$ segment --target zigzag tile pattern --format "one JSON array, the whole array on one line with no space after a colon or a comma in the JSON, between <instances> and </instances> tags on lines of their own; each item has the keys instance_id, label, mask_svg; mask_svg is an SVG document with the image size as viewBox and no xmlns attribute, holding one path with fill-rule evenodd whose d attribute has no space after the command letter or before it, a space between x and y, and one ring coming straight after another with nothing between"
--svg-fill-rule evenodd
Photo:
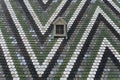
<instances>
[{"instance_id":1,"label":"zigzag tile pattern","mask_svg":"<svg viewBox=\"0 0 120 80\"><path fill-rule=\"evenodd\" d=\"M1 71L0 76L0 80L50 80L90 80L110 80L108 79L119 80L120 78L120 48L120 20L119 22L120 16L120 3L116 0L75 0L77 1L69 0L61 0L63 1L58 0L54 1L55 0L34 0L35 4L28 0L0 0L0 58L0 66L1 64L0 71ZM67 24L67 38L53 38L53 23L58 17L62 17L66 20ZM111 66L107 64L110 64L118 69L113 70L105 66ZM111 59L112 63L110 63L109 59ZM49 19L45 20L44 18Z\"/></svg>"}]
</instances>

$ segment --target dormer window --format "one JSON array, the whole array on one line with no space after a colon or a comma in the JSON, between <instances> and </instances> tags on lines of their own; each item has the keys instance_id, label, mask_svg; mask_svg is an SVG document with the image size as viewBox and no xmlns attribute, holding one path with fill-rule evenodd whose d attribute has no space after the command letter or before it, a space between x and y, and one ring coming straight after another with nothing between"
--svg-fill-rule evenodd
<instances>
[{"instance_id":1,"label":"dormer window","mask_svg":"<svg viewBox=\"0 0 120 80\"><path fill-rule=\"evenodd\" d=\"M67 35L67 30L66 32L67 28L67 24L62 17L57 18L53 23L54 27L54 31L53 34L54 32L54 37L66 37Z\"/></svg>"}]
</instances>

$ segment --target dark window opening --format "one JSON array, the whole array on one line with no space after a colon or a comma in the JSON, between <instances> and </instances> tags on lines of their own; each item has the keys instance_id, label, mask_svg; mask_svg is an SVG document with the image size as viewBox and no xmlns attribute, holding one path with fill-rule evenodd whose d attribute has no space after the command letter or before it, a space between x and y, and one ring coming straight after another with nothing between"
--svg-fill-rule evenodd
<instances>
[{"instance_id":1,"label":"dark window opening","mask_svg":"<svg viewBox=\"0 0 120 80\"><path fill-rule=\"evenodd\" d=\"M64 34L64 25L56 25L56 34Z\"/></svg>"}]
</instances>

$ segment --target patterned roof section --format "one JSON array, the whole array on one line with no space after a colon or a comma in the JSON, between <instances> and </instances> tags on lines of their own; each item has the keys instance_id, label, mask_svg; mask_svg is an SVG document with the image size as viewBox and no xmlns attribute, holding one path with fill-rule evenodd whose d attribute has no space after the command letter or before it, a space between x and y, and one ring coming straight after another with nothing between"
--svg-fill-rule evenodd
<instances>
[{"instance_id":1,"label":"patterned roof section","mask_svg":"<svg viewBox=\"0 0 120 80\"><path fill-rule=\"evenodd\" d=\"M86 80L110 80L108 79L116 80L120 79L120 21L120 3L116 0L93 0L78 0L75 1L71 0L58 0L55 2L52 0L0 0L0 58L0 80L44 80L48 79L55 80L72 80L76 79L81 80L79 79ZM66 21L67 25L67 38L53 38L53 23L58 17L62 17Z\"/></svg>"}]
</instances>

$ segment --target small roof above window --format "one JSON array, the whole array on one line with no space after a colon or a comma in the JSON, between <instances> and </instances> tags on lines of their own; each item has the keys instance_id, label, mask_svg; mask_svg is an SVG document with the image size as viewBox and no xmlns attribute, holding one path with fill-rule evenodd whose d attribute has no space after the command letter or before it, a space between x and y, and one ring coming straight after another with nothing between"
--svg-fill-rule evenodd
<instances>
[{"instance_id":1,"label":"small roof above window","mask_svg":"<svg viewBox=\"0 0 120 80\"><path fill-rule=\"evenodd\" d=\"M58 17L53 23L54 25L58 24L62 25L60 24L66 25L67 23L62 17Z\"/></svg>"}]
</instances>

